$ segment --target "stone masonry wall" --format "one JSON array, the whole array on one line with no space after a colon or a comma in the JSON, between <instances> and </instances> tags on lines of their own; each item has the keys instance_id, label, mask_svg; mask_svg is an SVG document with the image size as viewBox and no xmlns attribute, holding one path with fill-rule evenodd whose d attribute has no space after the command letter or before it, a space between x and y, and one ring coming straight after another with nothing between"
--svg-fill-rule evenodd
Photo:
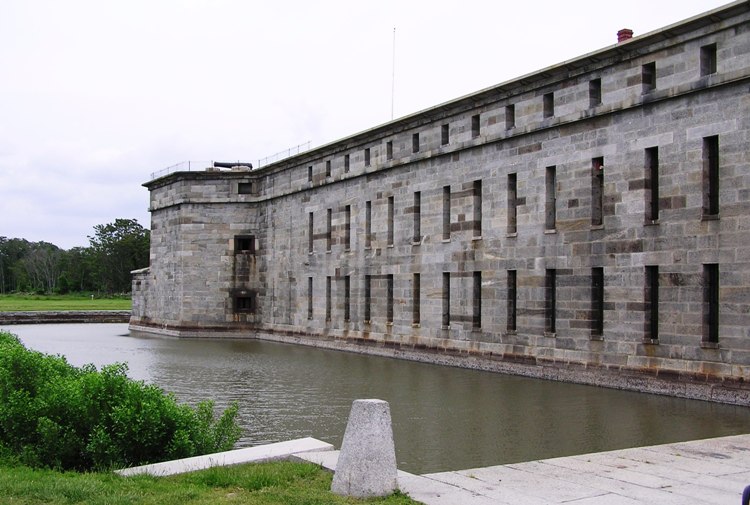
<instances>
[{"instance_id":1,"label":"stone masonry wall","mask_svg":"<svg viewBox=\"0 0 750 505\"><path fill-rule=\"evenodd\" d=\"M268 338L297 335L308 341L337 339L348 342L519 363L664 377L687 383L719 382L738 391L733 402L750 402L745 382L750 378L750 245L747 216L750 212L750 30L747 4L740 2L684 23L679 30L648 35L361 133L259 170L178 173L150 182L152 221L152 263L135 303L131 326L180 335L229 333Z\"/></svg>"}]
</instances>

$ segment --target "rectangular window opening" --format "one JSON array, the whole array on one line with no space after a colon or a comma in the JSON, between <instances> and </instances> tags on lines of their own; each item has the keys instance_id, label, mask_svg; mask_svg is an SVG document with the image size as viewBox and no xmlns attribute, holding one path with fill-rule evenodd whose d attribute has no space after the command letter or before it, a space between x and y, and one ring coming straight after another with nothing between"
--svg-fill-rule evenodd
<instances>
[{"instance_id":1,"label":"rectangular window opening","mask_svg":"<svg viewBox=\"0 0 750 505\"><path fill-rule=\"evenodd\" d=\"M421 192L415 191L413 199L413 235L412 239L413 243L417 244L421 242Z\"/></svg>"},{"instance_id":2,"label":"rectangular window opening","mask_svg":"<svg viewBox=\"0 0 750 505\"><path fill-rule=\"evenodd\" d=\"M704 341L712 343L719 343L719 264L704 264L704 292L703 296L704 314Z\"/></svg>"},{"instance_id":3,"label":"rectangular window opening","mask_svg":"<svg viewBox=\"0 0 750 505\"><path fill-rule=\"evenodd\" d=\"M370 249L372 242L372 219L371 221L372 213L372 205L371 201L366 201L365 216L365 248Z\"/></svg>"},{"instance_id":4,"label":"rectangular window opening","mask_svg":"<svg viewBox=\"0 0 750 505\"><path fill-rule=\"evenodd\" d=\"M313 277L308 277L308 281L307 304L307 319L312 321L313 317Z\"/></svg>"},{"instance_id":5,"label":"rectangular window opening","mask_svg":"<svg viewBox=\"0 0 750 505\"><path fill-rule=\"evenodd\" d=\"M313 166L311 165L309 166L308 167L308 182L312 183L313 181Z\"/></svg>"},{"instance_id":6,"label":"rectangular window opening","mask_svg":"<svg viewBox=\"0 0 750 505\"><path fill-rule=\"evenodd\" d=\"M243 293L243 294L234 296L234 313L256 313L256 297L255 293Z\"/></svg>"},{"instance_id":7,"label":"rectangular window opening","mask_svg":"<svg viewBox=\"0 0 750 505\"><path fill-rule=\"evenodd\" d=\"M345 229L344 246L347 251L351 249L351 205L345 205Z\"/></svg>"},{"instance_id":8,"label":"rectangular window opening","mask_svg":"<svg viewBox=\"0 0 750 505\"><path fill-rule=\"evenodd\" d=\"M349 172L350 168L350 156L351 155L348 154L344 155L344 172L347 173Z\"/></svg>"},{"instance_id":9,"label":"rectangular window opening","mask_svg":"<svg viewBox=\"0 0 750 505\"><path fill-rule=\"evenodd\" d=\"M420 149L420 142L419 133L414 133L412 136L412 152L414 153L418 153Z\"/></svg>"},{"instance_id":10,"label":"rectangular window opening","mask_svg":"<svg viewBox=\"0 0 750 505\"><path fill-rule=\"evenodd\" d=\"M601 79L594 79L589 82L589 107L592 108L601 105L602 101L601 88Z\"/></svg>"},{"instance_id":11,"label":"rectangular window opening","mask_svg":"<svg viewBox=\"0 0 750 505\"><path fill-rule=\"evenodd\" d=\"M386 159L388 160L392 160L393 158L393 141L388 141L386 144Z\"/></svg>"},{"instance_id":12,"label":"rectangular window opening","mask_svg":"<svg viewBox=\"0 0 750 505\"><path fill-rule=\"evenodd\" d=\"M513 173L508 175L507 200L508 209L507 228L507 234L515 234L517 231L517 174Z\"/></svg>"},{"instance_id":13,"label":"rectangular window opening","mask_svg":"<svg viewBox=\"0 0 750 505\"><path fill-rule=\"evenodd\" d=\"M473 184L473 236L477 238L482 236L482 180L476 180Z\"/></svg>"},{"instance_id":14,"label":"rectangular window opening","mask_svg":"<svg viewBox=\"0 0 750 505\"><path fill-rule=\"evenodd\" d=\"M327 160L325 166L325 173L326 177L331 177L331 161L329 160Z\"/></svg>"},{"instance_id":15,"label":"rectangular window opening","mask_svg":"<svg viewBox=\"0 0 750 505\"><path fill-rule=\"evenodd\" d=\"M480 116L481 115L477 114L472 116L471 121L471 126L472 138L475 138L480 136Z\"/></svg>"},{"instance_id":16,"label":"rectangular window opening","mask_svg":"<svg viewBox=\"0 0 750 505\"><path fill-rule=\"evenodd\" d=\"M591 272L591 307L592 315L591 332L592 336L600 337L603 335L604 323L604 276L602 267L594 267Z\"/></svg>"},{"instance_id":17,"label":"rectangular window opening","mask_svg":"<svg viewBox=\"0 0 750 505\"><path fill-rule=\"evenodd\" d=\"M715 43L701 47L700 52L700 75L704 76L713 74L717 72L717 47Z\"/></svg>"},{"instance_id":18,"label":"rectangular window opening","mask_svg":"<svg viewBox=\"0 0 750 505\"><path fill-rule=\"evenodd\" d=\"M386 295L387 309L387 323L392 323L394 316L394 278L392 274L387 274L387 291Z\"/></svg>"},{"instance_id":19,"label":"rectangular window opening","mask_svg":"<svg viewBox=\"0 0 750 505\"><path fill-rule=\"evenodd\" d=\"M388 206L387 213L388 211L387 220L388 218L387 227L387 245L392 246L394 245L394 196L390 196L388 199Z\"/></svg>"},{"instance_id":20,"label":"rectangular window opening","mask_svg":"<svg viewBox=\"0 0 750 505\"><path fill-rule=\"evenodd\" d=\"M441 145L448 145L449 143L449 124L443 124L441 127Z\"/></svg>"},{"instance_id":21,"label":"rectangular window opening","mask_svg":"<svg viewBox=\"0 0 750 505\"><path fill-rule=\"evenodd\" d=\"M659 270L658 266L645 266L645 273L646 279L644 296L645 308L645 340L658 341L659 335Z\"/></svg>"},{"instance_id":22,"label":"rectangular window opening","mask_svg":"<svg viewBox=\"0 0 750 505\"><path fill-rule=\"evenodd\" d=\"M592 158L591 194L592 196L591 210L592 216L591 221L593 226L599 226L603 224L603 210L604 176L604 164L603 157Z\"/></svg>"},{"instance_id":23,"label":"rectangular window opening","mask_svg":"<svg viewBox=\"0 0 750 505\"><path fill-rule=\"evenodd\" d=\"M543 117L548 118L554 116L554 93L550 92L543 95Z\"/></svg>"},{"instance_id":24,"label":"rectangular window opening","mask_svg":"<svg viewBox=\"0 0 750 505\"><path fill-rule=\"evenodd\" d=\"M442 325L446 327L450 325L450 272L443 272L442 300Z\"/></svg>"},{"instance_id":25,"label":"rectangular window opening","mask_svg":"<svg viewBox=\"0 0 750 505\"><path fill-rule=\"evenodd\" d=\"M313 212L309 212L308 215L308 252L311 253L313 252L314 240L314 221Z\"/></svg>"},{"instance_id":26,"label":"rectangular window opening","mask_svg":"<svg viewBox=\"0 0 750 505\"><path fill-rule=\"evenodd\" d=\"M719 140L718 136L711 136L703 139L703 212L704 216L719 216Z\"/></svg>"},{"instance_id":27,"label":"rectangular window opening","mask_svg":"<svg viewBox=\"0 0 750 505\"><path fill-rule=\"evenodd\" d=\"M332 248L332 209L327 209L326 242L326 249L329 253Z\"/></svg>"},{"instance_id":28,"label":"rectangular window opening","mask_svg":"<svg viewBox=\"0 0 750 505\"><path fill-rule=\"evenodd\" d=\"M239 235L235 237L234 243L235 247L235 254L246 254L255 255L255 237L252 235Z\"/></svg>"},{"instance_id":29,"label":"rectangular window opening","mask_svg":"<svg viewBox=\"0 0 750 505\"><path fill-rule=\"evenodd\" d=\"M514 128L516 126L515 111L515 104L510 104L505 106L505 120L506 126L505 124L507 130Z\"/></svg>"},{"instance_id":30,"label":"rectangular window opening","mask_svg":"<svg viewBox=\"0 0 750 505\"><path fill-rule=\"evenodd\" d=\"M545 230L556 230L556 166L548 166L545 171L545 191L546 195L545 202Z\"/></svg>"},{"instance_id":31,"label":"rectangular window opening","mask_svg":"<svg viewBox=\"0 0 750 505\"><path fill-rule=\"evenodd\" d=\"M239 183L238 184L238 194L252 194L253 192L253 183L251 182L241 182Z\"/></svg>"},{"instance_id":32,"label":"rectangular window opening","mask_svg":"<svg viewBox=\"0 0 750 505\"><path fill-rule=\"evenodd\" d=\"M443 218L442 234L443 240L449 240L451 235L450 229L451 219L451 193L450 186L443 186L443 206L442 210Z\"/></svg>"},{"instance_id":33,"label":"rectangular window opening","mask_svg":"<svg viewBox=\"0 0 750 505\"><path fill-rule=\"evenodd\" d=\"M659 220L659 158L658 147L645 148L645 200L646 222L652 222Z\"/></svg>"},{"instance_id":34,"label":"rectangular window opening","mask_svg":"<svg viewBox=\"0 0 750 505\"><path fill-rule=\"evenodd\" d=\"M331 288L331 276L326 276L326 306L325 321L331 321L332 317L332 311Z\"/></svg>"},{"instance_id":35,"label":"rectangular window opening","mask_svg":"<svg viewBox=\"0 0 750 505\"><path fill-rule=\"evenodd\" d=\"M506 329L510 332L515 332L517 327L517 274L516 270L507 270L507 318Z\"/></svg>"},{"instance_id":36,"label":"rectangular window opening","mask_svg":"<svg viewBox=\"0 0 750 505\"><path fill-rule=\"evenodd\" d=\"M642 94L650 93L650 92L656 89L656 63L654 62L642 65L642 70L641 74L642 78Z\"/></svg>"},{"instance_id":37,"label":"rectangular window opening","mask_svg":"<svg viewBox=\"0 0 750 505\"><path fill-rule=\"evenodd\" d=\"M472 306L473 310L472 317L472 325L474 329L481 328L482 297L481 287L482 283L482 278L481 271L473 271L473 301Z\"/></svg>"},{"instance_id":38,"label":"rectangular window opening","mask_svg":"<svg viewBox=\"0 0 750 505\"><path fill-rule=\"evenodd\" d=\"M351 320L350 315L351 285L350 280L350 276L348 275L344 277L344 319L347 323Z\"/></svg>"},{"instance_id":39,"label":"rectangular window opening","mask_svg":"<svg viewBox=\"0 0 750 505\"><path fill-rule=\"evenodd\" d=\"M412 290L412 324L419 324L421 318L420 311L421 297L420 299L421 284L421 280L420 273L413 273Z\"/></svg>"},{"instance_id":40,"label":"rectangular window opening","mask_svg":"<svg viewBox=\"0 0 750 505\"><path fill-rule=\"evenodd\" d=\"M364 151L364 165L367 167L371 166L370 148L365 148Z\"/></svg>"},{"instance_id":41,"label":"rectangular window opening","mask_svg":"<svg viewBox=\"0 0 750 505\"><path fill-rule=\"evenodd\" d=\"M556 330L556 269L546 269L545 276L545 332L553 334Z\"/></svg>"},{"instance_id":42,"label":"rectangular window opening","mask_svg":"<svg viewBox=\"0 0 750 505\"><path fill-rule=\"evenodd\" d=\"M371 275L365 275L364 296L364 318L365 322L371 322Z\"/></svg>"}]
</instances>

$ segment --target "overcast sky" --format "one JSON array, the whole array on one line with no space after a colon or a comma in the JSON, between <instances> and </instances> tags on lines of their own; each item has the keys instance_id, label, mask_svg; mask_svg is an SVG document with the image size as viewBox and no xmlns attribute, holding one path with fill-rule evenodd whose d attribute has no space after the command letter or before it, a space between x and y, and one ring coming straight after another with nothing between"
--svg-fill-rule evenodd
<instances>
[{"instance_id":1,"label":"overcast sky","mask_svg":"<svg viewBox=\"0 0 750 505\"><path fill-rule=\"evenodd\" d=\"M95 225L129 217L149 228L148 191L141 186L156 171L185 160L256 160L310 140L313 148L391 120L394 26L396 30L394 114L396 118L616 43L616 31L630 27L637 36L723 5L726 1L698 0L439 1L292 1L208 0L202 1L0 0L0 236L49 241L65 249L86 245Z\"/></svg>"}]
</instances>

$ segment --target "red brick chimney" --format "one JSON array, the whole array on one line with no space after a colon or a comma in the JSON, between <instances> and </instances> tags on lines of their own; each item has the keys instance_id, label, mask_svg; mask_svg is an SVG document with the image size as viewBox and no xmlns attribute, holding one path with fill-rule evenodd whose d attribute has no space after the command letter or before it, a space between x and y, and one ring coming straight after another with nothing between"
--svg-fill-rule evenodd
<instances>
[{"instance_id":1,"label":"red brick chimney","mask_svg":"<svg viewBox=\"0 0 750 505\"><path fill-rule=\"evenodd\" d=\"M633 30L625 28L623 29L622 29L617 32L618 42L619 43L623 42L632 38L633 34Z\"/></svg>"}]
</instances>

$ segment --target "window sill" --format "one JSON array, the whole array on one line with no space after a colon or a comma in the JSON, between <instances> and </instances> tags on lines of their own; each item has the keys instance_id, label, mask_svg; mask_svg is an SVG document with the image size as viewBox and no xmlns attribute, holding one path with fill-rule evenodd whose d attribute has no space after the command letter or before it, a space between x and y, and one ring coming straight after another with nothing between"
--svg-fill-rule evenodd
<instances>
[{"instance_id":1,"label":"window sill","mask_svg":"<svg viewBox=\"0 0 750 505\"><path fill-rule=\"evenodd\" d=\"M598 224L596 225L592 224L590 229L593 230L602 230L605 228L603 224Z\"/></svg>"},{"instance_id":2,"label":"window sill","mask_svg":"<svg viewBox=\"0 0 750 505\"><path fill-rule=\"evenodd\" d=\"M644 338L642 342L645 345L659 345L659 341L658 339L654 339Z\"/></svg>"},{"instance_id":3,"label":"window sill","mask_svg":"<svg viewBox=\"0 0 750 505\"><path fill-rule=\"evenodd\" d=\"M644 222L644 226L658 226L660 223L658 219L654 219L656 220L647 220Z\"/></svg>"},{"instance_id":4,"label":"window sill","mask_svg":"<svg viewBox=\"0 0 750 505\"><path fill-rule=\"evenodd\" d=\"M448 325L441 325L441 330L450 330L451 327L449 323Z\"/></svg>"},{"instance_id":5,"label":"window sill","mask_svg":"<svg viewBox=\"0 0 750 505\"><path fill-rule=\"evenodd\" d=\"M411 243L412 246L419 246L421 245L421 241L414 241L414 239Z\"/></svg>"},{"instance_id":6,"label":"window sill","mask_svg":"<svg viewBox=\"0 0 750 505\"><path fill-rule=\"evenodd\" d=\"M449 238L443 238L442 241L442 243L450 243L451 241L451 239Z\"/></svg>"},{"instance_id":7,"label":"window sill","mask_svg":"<svg viewBox=\"0 0 750 505\"><path fill-rule=\"evenodd\" d=\"M551 332L545 331L543 335L548 338L556 338L556 334L555 332Z\"/></svg>"},{"instance_id":8,"label":"window sill","mask_svg":"<svg viewBox=\"0 0 750 505\"><path fill-rule=\"evenodd\" d=\"M701 221L716 221L720 220L720 215L718 214L705 214L703 215L702 216Z\"/></svg>"},{"instance_id":9,"label":"window sill","mask_svg":"<svg viewBox=\"0 0 750 505\"><path fill-rule=\"evenodd\" d=\"M394 323L392 321L388 321L387 323L386 321L386 327L393 327Z\"/></svg>"},{"instance_id":10,"label":"window sill","mask_svg":"<svg viewBox=\"0 0 750 505\"><path fill-rule=\"evenodd\" d=\"M554 229L546 229L544 230L544 234L557 234L557 230L553 228Z\"/></svg>"},{"instance_id":11,"label":"window sill","mask_svg":"<svg viewBox=\"0 0 750 505\"><path fill-rule=\"evenodd\" d=\"M591 335L590 336L590 340L593 341L603 341L603 335L601 334L593 334Z\"/></svg>"},{"instance_id":12,"label":"window sill","mask_svg":"<svg viewBox=\"0 0 750 505\"><path fill-rule=\"evenodd\" d=\"M394 244L389 244L388 243L387 248L391 249L394 248Z\"/></svg>"},{"instance_id":13,"label":"window sill","mask_svg":"<svg viewBox=\"0 0 750 505\"><path fill-rule=\"evenodd\" d=\"M508 336L516 336L517 334L517 330L506 330L505 335Z\"/></svg>"},{"instance_id":14,"label":"window sill","mask_svg":"<svg viewBox=\"0 0 750 505\"><path fill-rule=\"evenodd\" d=\"M419 323L412 323L412 328L421 328L421 324Z\"/></svg>"},{"instance_id":15,"label":"window sill","mask_svg":"<svg viewBox=\"0 0 750 505\"><path fill-rule=\"evenodd\" d=\"M517 232L511 232L513 233L508 233L507 232L506 237L511 238L516 238L518 236Z\"/></svg>"},{"instance_id":16,"label":"window sill","mask_svg":"<svg viewBox=\"0 0 750 505\"><path fill-rule=\"evenodd\" d=\"M480 236L476 236L472 237L472 241L480 241L484 238L481 235Z\"/></svg>"},{"instance_id":17,"label":"window sill","mask_svg":"<svg viewBox=\"0 0 750 505\"><path fill-rule=\"evenodd\" d=\"M704 349L719 349L719 343L717 342L701 341L700 347Z\"/></svg>"}]
</instances>

